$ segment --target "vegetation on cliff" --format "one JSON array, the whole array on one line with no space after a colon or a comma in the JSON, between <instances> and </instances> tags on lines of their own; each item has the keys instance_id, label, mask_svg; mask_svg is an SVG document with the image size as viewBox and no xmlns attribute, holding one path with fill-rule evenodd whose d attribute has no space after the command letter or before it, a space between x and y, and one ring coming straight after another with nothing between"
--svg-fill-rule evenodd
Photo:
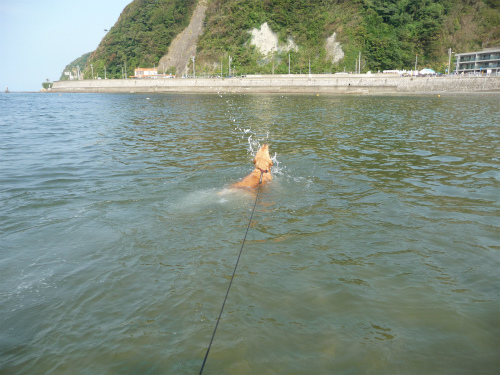
<instances>
[{"instance_id":1,"label":"vegetation on cliff","mask_svg":"<svg viewBox=\"0 0 500 375\"><path fill-rule=\"evenodd\" d=\"M205 31L198 43L198 63L201 69L206 70L210 68L211 63L223 61L223 65L228 66L228 55L233 59L232 66L241 73L271 73L274 65L274 73L288 73L288 63L290 59L290 69L292 73L308 72L310 63L312 72L330 71L335 69L334 65L326 60L325 41L334 31L347 31L344 33L338 32L342 46L352 60L357 50L348 36L356 23L361 21L361 17L358 13L359 8L358 4L326 0L322 1L304 0L212 0L207 11ZM298 51L288 51L280 50L273 52L274 56L262 56L255 46L250 45L251 36L249 30L260 27L266 21L272 31L277 34L280 42L284 44L291 38L298 47Z\"/></svg>"},{"instance_id":2,"label":"vegetation on cliff","mask_svg":"<svg viewBox=\"0 0 500 375\"><path fill-rule=\"evenodd\" d=\"M104 77L105 73L107 78L121 78L126 68L128 76L132 75L135 67L153 67L168 50L169 45L178 33L188 26L190 18L196 5L197 0L134 0L124 9L115 25L110 30L90 57L85 72L85 78L92 78L90 64L93 64L94 76Z\"/></svg>"},{"instance_id":3,"label":"vegetation on cliff","mask_svg":"<svg viewBox=\"0 0 500 375\"><path fill-rule=\"evenodd\" d=\"M295 73L307 71L310 58L312 72L354 71L357 58L361 52L363 70L413 69L418 54L418 67L431 66L437 70L444 72L448 62L448 48L452 48L454 52L466 52L500 44L500 13L499 0L491 0L487 3L481 0L358 0L349 2L342 0L252 0L212 0L207 11L206 30L199 42L197 64L209 69L211 61L220 61L230 55L240 72L255 72L270 73L272 68L272 57L263 58L250 43L249 29L258 27L266 21L282 42L291 37L299 47L298 52L291 52L290 69ZM344 60L335 65L327 57L324 41L335 31L345 53ZM275 72L288 73L288 52L275 53Z\"/></svg>"},{"instance_id":4,"label":"vegetation on cliff","mask_svg":"<svg viewBox=\"0 0 500 375\"><path fill-rule=\"evenodd\" d=\"M65 72L70 72L76 76L77 72L80 68L81 72L86 66L88 61L91 54L91 52L88 52L73 61L65 67L62 74L60 78L60 80L69 80L69 76L65 75Z\"/></svg>"},{"instance_id":5,"label":"vegetation on cliff","mask_svg":"<svg viewBox=\"0 0 500 375\"><path fill-rule=\"evenodd\" d=\"M355 70L355 63L361 52L362 70L413 69L418 54L418 67L427 66L443 73L448 64L448 48L458 53L500 45L500 0L246 0L206 0L207 6L204 31L198 42L196 60L196 74L220 74L221 61L226 75L230 56L236 73L270 73L274 67L275 73L288 73L288 63L292 73L307 72L310 68L315 73ZM104 68L108 78L120 78L126 65L129 76L135 67L152 67L166 53L172 41L188 24L197 0L135 0L125 8L117 22L89 58L85 71L85 78L91 78L90 63L96 76L104 77ZM288 52L279 50L265 57L251 43L251 29L260 27L265 21L277 35L282 44L291 38L299 49ZM325 40L335 32L345 54L342 61L333 64L325 48Z\"/></svg>"}]
</instances>

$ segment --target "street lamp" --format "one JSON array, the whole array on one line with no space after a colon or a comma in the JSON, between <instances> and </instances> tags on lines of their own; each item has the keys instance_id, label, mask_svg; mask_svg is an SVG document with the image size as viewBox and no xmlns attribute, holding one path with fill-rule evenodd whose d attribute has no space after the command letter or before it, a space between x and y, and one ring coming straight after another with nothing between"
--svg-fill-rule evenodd
<instances>
[{"instance_id":1,"label":"street lamp","mask_svg":"<svg viewBox=\"0 0 500 375\"><path fill-rule=\"evenodd\" d=\"M359 60L357 57L356 59L355 74L361 74L361 51L359 51Z\"/></svg>"},{"instance_id":2,"label":"street lamp","mask_svg":"<svg viewBox=\"0 0 500 375\"><path fill-rule=\"evenodd\" d=\"M272 53L273 64L272 67L272 73L274 76L274 53L275 47L273 46L271 51Z\"/></svg>"},{"instance_id":3,"label":"street lamp","mask_svg":"<svg viewBox=\"0 0 500 375\"><path fill-rule=\"evenodd\" d=\"M452 53L451 48L449 48L449 58L448 71L448 75L452 74L450 73L451 61L451 55L456 53L454 52L453 51Z\"/></svg>"}]
</instances>

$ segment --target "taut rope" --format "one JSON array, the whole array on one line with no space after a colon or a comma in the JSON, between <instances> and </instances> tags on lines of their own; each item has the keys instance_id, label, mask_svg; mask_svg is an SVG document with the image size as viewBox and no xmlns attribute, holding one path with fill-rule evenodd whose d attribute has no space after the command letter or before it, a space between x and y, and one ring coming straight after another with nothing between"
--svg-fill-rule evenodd
<instances>
[{"instance_id":1,"label":"taut rope","mask_svg":"<svg viewBox=\"0 0 500 375\"><path fill-rule=\"evenodd\" d=\"M211 346L214 339L223 310L234 278L243 249L249 229L252 220L259 194L260 190L260 185L259 185L256 196L251 215L249 220L244 238L242 244L235 266L233 272L228 288L219 314L207 351L200 370L199 375L202 375L205 364L208 357ZM261 184L262 182L262 172L261 174L261 181L258 183Z\"/></svg>"}]
</instances>

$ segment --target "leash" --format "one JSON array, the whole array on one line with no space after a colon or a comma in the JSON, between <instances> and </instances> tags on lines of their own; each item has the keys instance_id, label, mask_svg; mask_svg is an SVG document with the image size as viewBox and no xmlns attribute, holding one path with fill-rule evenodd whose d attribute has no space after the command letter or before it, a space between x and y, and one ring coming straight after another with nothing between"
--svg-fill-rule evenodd
<instances>
[{"instance_id":1,"label":"leash","mask_svg":"<svg viewBox=\"0 0 500 375\"><path fill-rule=\"evenodd\" d=\"M268 172L268 170L265 170L258 168L261 172L260 178L259 180L259 184L263 184L262 183L263 174Z\"/></svg>"},{"instance_id":2,"label":"leash","mask_svg":"<svg viewBox=\"0 0 500 375\"><path fill-rule=\"evenodd\" d=\"M232 275L221 309L210 341L207 351L200 370L199 375L202 375L204 368L206 362L211 348L212 343L214 339L223 310L234 278L243 249L249 229L252 220L259 194L262 181L262 176L265 171L262 171L258 189L257 193L250 218L247 227L246 232L242 244Z\"/></svg>"}]
</instances>

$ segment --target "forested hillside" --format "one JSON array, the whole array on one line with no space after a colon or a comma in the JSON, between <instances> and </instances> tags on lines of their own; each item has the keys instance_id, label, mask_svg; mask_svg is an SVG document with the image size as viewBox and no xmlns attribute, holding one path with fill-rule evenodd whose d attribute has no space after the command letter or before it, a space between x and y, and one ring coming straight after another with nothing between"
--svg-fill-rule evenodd
<instances>
[{"instance_id":1,"label":"forested hillside","mask_svg":"<svg viewBox=\"0 0 500 375\"><path fill-rule=\"evenodd\" d=\"M272 68L271 56L264 59L249 45L250 37L248 30L267 22L283 42L290 37L299 45L299 52L291 52L291 71L296 72L306 72L311 58L311 71L316 72L354 71L356 59L361 51L363 70L413 69L418 54L418 67L427 66L443 72L448 62L448 47L458 53L500 45L500 11L499 0L487 4L481 0L367 0L353 1L331 0L253 0L213 0L207 13L206 30L198 45L198 63L221 60L225 55L231 55L234 63L241 65L240 71L257 72L270 72ZM327 60L323 41L335 31L345 53L344 60L334 65ZM274 69L282 73L288 72L288 51L275 56L281 63Z\"/></svg>"},{"instance_id":2,"label":"forested hillside","mask_svg":"<svg viewBox=\"0 0 500 375\"><path fill-rule=\"evenodd\" d=\"M500 45L500 0L247 0L206 0L207 7L204 32L198 42L196 58L196 72L210 74L220 72L220 63L226 66L231 55L233 67L240 73L270 73L274 64L276 74L288 72L289 53L291 73L307 72L310 63L312 73L354 71L356 60L361 52L363 71L375 71L387 69L414 69L417 54L419 67L431 67L443 73L448 63L448 47L458 53ZM187 26L196 4L197 0L135 0L125 8L117 22L90 57L86 70L86 77L90 78L89 64L93 64L95 75L103 76L105 66L108 78L121 76L121 69L126 65L130 76L135 67L148 67L158 63L159 59L167 52L173 38ZM298 46L297 50L287 51L273 51L274 56L263 56L257 48L250 44L251 37L250 30L261 26L265 21L278 36L281 43L291 39ZM345 54L343 60L334 64L327 56L325 40L335 32Z\"/></svg>"},{"instance_id":3,"label":"forested hillside","mask_svg":"<svg viewBox=\"0 0 500 375\"><path fill-rule=\"evenodd\" d=\"M88 61L91 54L91 52L88 52L73 61L67 65L64 69L62 74L60 78L60 80L68 80L69 78L68 76L63 73L65 72L71 72L76 75L79 68L82 72L86 66Z\"/></svg>"},{"instance_id":4,"label":"forested hillside","mask_svg":"<svg viewBox=\"0 0 500 375\"><path fill-rule=\"evenodd\" d=\"M106 74L108 78L120 78L126 65L128 75L132 75L135 67L152 67L167 51L172 41L188 24L197 2L196 0L134 0L124 9L115 25L110 30L90 57L85 73L85 78L91 78L90 64L93 63L94 74L104 78L104 68L106 68Z\"/></svg>"}]
</instances>

